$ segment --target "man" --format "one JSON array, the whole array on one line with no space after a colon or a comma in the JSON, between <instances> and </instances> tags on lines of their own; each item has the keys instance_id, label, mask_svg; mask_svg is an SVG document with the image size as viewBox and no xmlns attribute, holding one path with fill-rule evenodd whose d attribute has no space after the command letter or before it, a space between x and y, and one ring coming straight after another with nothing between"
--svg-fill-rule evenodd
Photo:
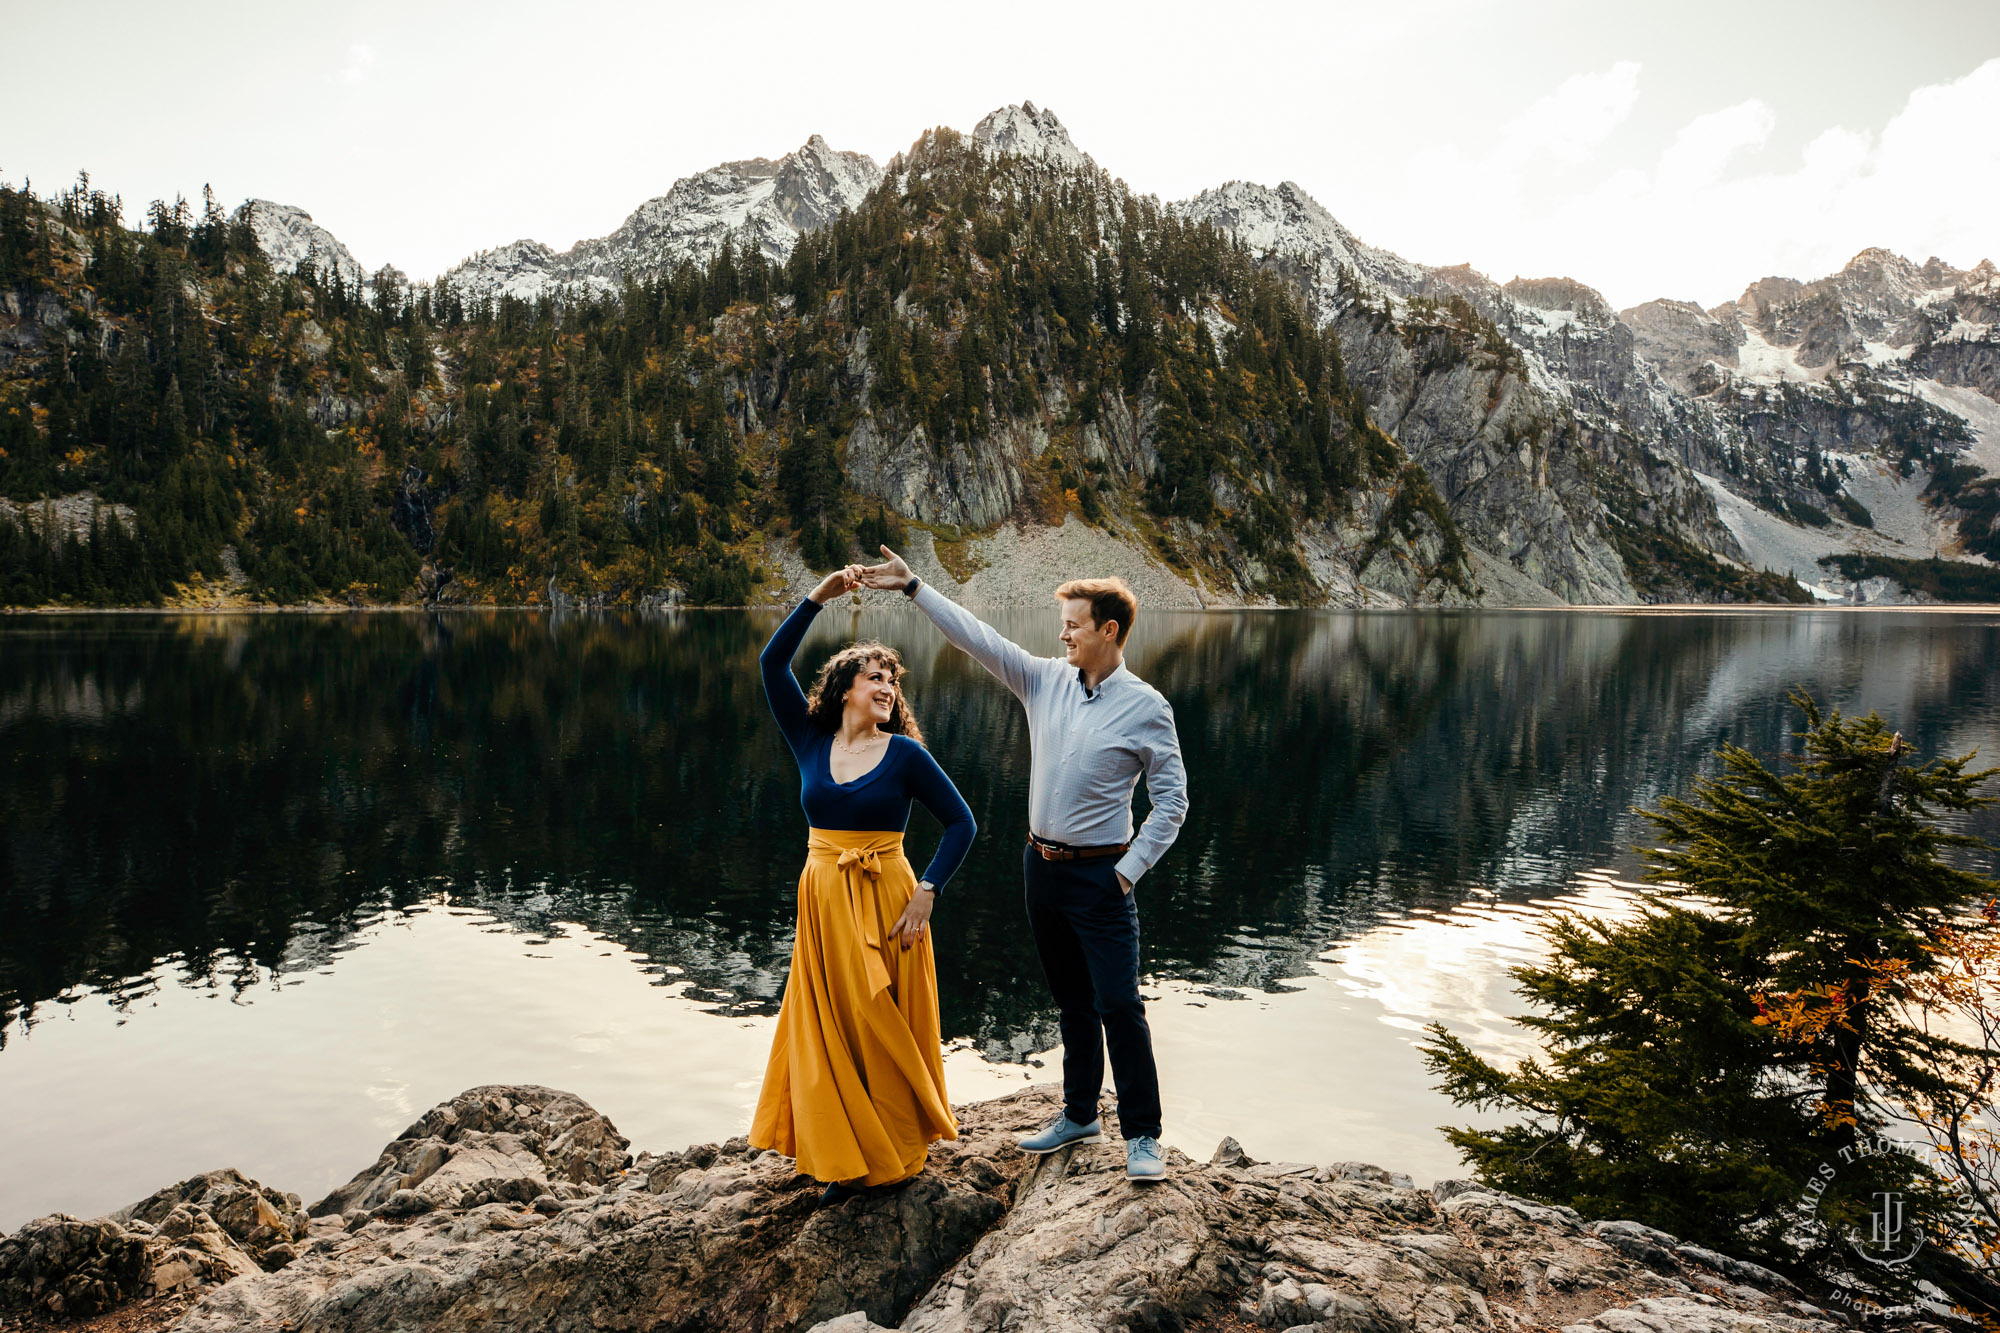
<instances>
[{"instance_id":1,"label":"man","mask_svg":"<svg viewBox=\"0 0 2000 1333\"><path fill-rule=\"evenodd\" d=\"M1025 705L1031 733L1030 840L1024 852L1027 912L1040 960L1062 1017L1064 1108L1046 1130L1019 1143L1029 1153L1048 1153L1069 1145L1103 1141L1098 1106L1108 1045L1131 1180L1156 1182L1165 1175L1158 1080L1138 979L1138 923L1132 888L1170 846L1187 811L1185 775L1171 708L1160 693L1124 667L1123 652L1136 612L1136 600L1121 578L1078 580L1057 587L1064 658L1035 657L914 576L902 558L883 545L886 562L857 570L868 587L903 591L956 647L960 647L1005 684ZM1134 836L1131 793L1143 771L1153 809Z\"/></svg>"}]
</instances>

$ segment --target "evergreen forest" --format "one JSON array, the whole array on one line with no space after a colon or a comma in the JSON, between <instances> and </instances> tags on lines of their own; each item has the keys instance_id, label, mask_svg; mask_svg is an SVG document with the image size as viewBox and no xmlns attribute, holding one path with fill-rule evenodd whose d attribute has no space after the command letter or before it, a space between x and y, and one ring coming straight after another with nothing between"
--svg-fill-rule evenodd
<instances>
[{"instance_id":1,"label":"evergreen forest","mask_svg":"<svg viewBox=\"0 0 2000 1333\"><path fill-rule=\"evenodd\" d=\"M204 197L150 205L140 220L84 177L54 197L0 187L0 606L171 604L196 581L272 604L753 602L778 565L778 542L822 570L925 525L946 562L969 534L1008 518L1095 523L1148 546L1171 566L1297 605L1324 595L1299 554L1301 533L1342 531L1361 558L1411 561L1420 586L1472 592L1461 541L1431 483L1369 419L1331 331L1316 328L1296 291L1207 225L1191 225L1105 176L983 153L950 130L931 131L899 158L859 209L801 238L783 262L731 247L596 300L468 302L444 284L350 283L309 256L296 273L273 272L245 218ZM59 514L56 498L84 494L96 502Z\"/></svg>"}]
</instances>

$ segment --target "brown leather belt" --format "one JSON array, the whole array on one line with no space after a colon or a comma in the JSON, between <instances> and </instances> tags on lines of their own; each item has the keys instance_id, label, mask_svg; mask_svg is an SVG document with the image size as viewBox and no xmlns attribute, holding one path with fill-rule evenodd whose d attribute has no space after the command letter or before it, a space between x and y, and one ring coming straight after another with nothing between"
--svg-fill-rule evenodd
<instances>
[{"instance_id":1,"label":"brown leather belt","mask_svg":"<svg viewBox=\"0 0 2000 1333\"><path fill-rule=\"evenodd\" d=\"M1040 838L1031 833L1027 841L1045 860L1059 862L1123 855L1129 848L1131 843L1088 847L1076 847Z\"/></svg>"}]
</instances>

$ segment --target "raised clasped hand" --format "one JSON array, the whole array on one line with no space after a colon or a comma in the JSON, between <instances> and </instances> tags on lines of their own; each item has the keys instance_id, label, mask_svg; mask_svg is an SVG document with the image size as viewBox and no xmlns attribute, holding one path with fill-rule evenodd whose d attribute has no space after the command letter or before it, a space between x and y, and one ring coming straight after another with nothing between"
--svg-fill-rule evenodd
<instances>
[{"instance_id":1,"label":"raised clasped hand","mask_svg":"<svg viewBox=\"0 0 2000 1333\"><path fill-rule=\"evenodd\" d=\"M911 570L904 559L882 544L879 549L886 558L883 563L869 566L854 566L859 578L863 585L875 590L901 590L911 577Z\"/></svg>"},{"instance_id":2,"label":"raised clasped hand","mask_svg":"<svg viewBox=\"0 0 2000 1333\"><path fill-rule=\"evenodd\" d=\"M825 576L809 595L812 601L823 604L861 586L857 571L860 567L851 565L842 569L834 571Z\"/></svg>"}]
</instances>

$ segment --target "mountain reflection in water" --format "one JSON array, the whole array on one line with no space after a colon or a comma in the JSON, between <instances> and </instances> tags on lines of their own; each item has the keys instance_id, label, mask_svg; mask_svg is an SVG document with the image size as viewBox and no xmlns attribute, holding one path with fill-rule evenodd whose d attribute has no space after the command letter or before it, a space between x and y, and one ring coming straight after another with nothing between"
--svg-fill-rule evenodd
<instances>
[{"instance_id":1,"label":"mountain reflection in water","mask_svg":"<svg viewBox=\"0 0 2000 1333\"><path fill-rule=\"evenodd\" d=\"M188 977L240 981L319 967L376 911L432 901L475 905L530 933L573 921L614 940L727 1013L773 1012L783 985L805 829L793 766L765 710L754 662L774 615L718 612L555 620L534 614L22 618L0 625L0 817L8 830L0 891L0 1031L32 1020L36 1005L81 986L111 989L171 958ZM1791 745L1784 692L1795 684L1850 710L1878 708L1926 754L1993 748L2000 620L1987 615L1772 613L1161 614L1141 620L1131 665L1173 701L1192 779L1192 812L1177 844L1141 887L1147 973L1223 988L1279 988L1328 945L1368 923L1481 896L1518 901L1563 890L1587 866L1625 864L1642 829L1629 810L1686 787L1724 737L1769 755ZM945 1031L1000 1057L1054 1042L1017 901L1029 742L1013 698L907 608L881 604L823 615L799 661L802 675L849 638L881 638L904 651L929 744L975 809L982 835L936 915ZM1053 651L1053 617L1015 611L994 617L1019 642ZM937 828L919 808L912 825L913 860L929 854Z\"/></svg>"}]
</instances>

